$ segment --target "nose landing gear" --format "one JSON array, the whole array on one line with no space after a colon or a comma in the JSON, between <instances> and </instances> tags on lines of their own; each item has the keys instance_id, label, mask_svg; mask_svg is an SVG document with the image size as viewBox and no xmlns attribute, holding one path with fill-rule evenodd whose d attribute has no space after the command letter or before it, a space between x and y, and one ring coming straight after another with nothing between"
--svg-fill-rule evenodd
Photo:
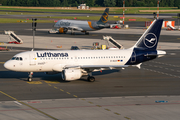
<instances>
[{"instance_id":1,"label":"nose landing gear","mask_svg":"<svg viewBox=\"0 0 180 120\"><path fill-rule=\"evenodd\" d=\"M28 75L29 73L28 80L30 83L32 80L33 75L32 77L33 73L33 72L29 72Z\"/></svg>"}]
</instances>

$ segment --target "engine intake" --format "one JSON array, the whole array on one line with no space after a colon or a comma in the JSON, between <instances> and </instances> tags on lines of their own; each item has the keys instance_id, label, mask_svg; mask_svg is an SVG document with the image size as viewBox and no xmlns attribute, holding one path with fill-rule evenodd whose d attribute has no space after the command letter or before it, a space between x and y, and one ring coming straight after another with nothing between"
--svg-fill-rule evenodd
<instances>
[{"instance_id":1,"label":"engine intake","mask_svg":"<svg viewBox=\"0 0 180 120\"><path fill-rule=\"evenodd\" d=\"M69 30L67 28L59 28L59 33L65 33Z\"/></svg>"},{"instance_id":2,"label":"engine intake","mask_svg":"<svg viewBox=\"0 0 180 120\"><path fill-rule=\"evenodd\" d=\"M68 81L76 80L81 78L82 74L81 70L79 69L66 69L62 71L62 79Z\"/></svg>"}]
</instances>

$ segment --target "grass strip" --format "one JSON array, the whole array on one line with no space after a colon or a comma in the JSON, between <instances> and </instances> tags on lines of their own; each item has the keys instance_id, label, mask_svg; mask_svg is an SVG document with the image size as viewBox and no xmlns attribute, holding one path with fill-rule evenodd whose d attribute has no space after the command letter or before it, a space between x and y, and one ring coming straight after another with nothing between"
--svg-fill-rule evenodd
<instances>
[{"instance_id":1,"label":"grass strip","mask_svg":"<svg viewBox=\"0 0 180 120\"><path fill-rule=\"evenodd\" d=\"M32 23L32 20L19 19L5 18L0 18L0 23ZM51 20L37 20L37 23L52 23L55 21Z\"/></svg>"},{"instance_id":2,"label":"grass strip","mask_svg":"<svg viewBox=\"0 0 180 120\"><path fill-rule=\"evenodd\" d=\"M82 20L93 20L98 21L100 18L100 16L47 16L43 17L37 17L40 18L48 18L60 20L61 19L70 19L73 20L71 19ZM129 19L136 19L136 21L151 21L151 19L144 18L138 17L125 17L125 21L129 21ZM122 18L121 20L119 15L117 18L113 16L109 16L108 19L110 21L115 21L122 20Z\"/></svg>"},{"instance_id":3,"label":"grass strip","mask_svg":"<svg viewBox=\"0 0 180 120\"><path fill-rule=\"evenodd\" d=\"M73 9L75 8L71 9L65 9L65 8L69 8L68 7L64 7L64 8L64 9L60 9L58 8L63 8L63 7L41 7L41 9L37 7L38 8L34 7L33 8L27 7L28 8L21 7L15 8L7 6L0 6L1 11L2 10L5 10L10 12L17 11L36 12L54 12L59 13L63 12L64 13L102 13L104 11L105 7L92 7L92 10L83 10ZM125 14L142 14L142 11L141 13L140 10L157 10L157 8L155 7L125 7ZM110 12L108 13L113 14L122 14L123 12L123 11L122 7L110 7ZM176 8L178 7L160 7L159 10L178 10L180 10ZM172 11L172 13L176 13L176 11ZM145 13L149 13L150 12L145 12ZM169 13L168 11L166 12ZM98 9L100 10L97 10ZM143 13L144 14L144 11Z\"/></svg>"}]
</instances>

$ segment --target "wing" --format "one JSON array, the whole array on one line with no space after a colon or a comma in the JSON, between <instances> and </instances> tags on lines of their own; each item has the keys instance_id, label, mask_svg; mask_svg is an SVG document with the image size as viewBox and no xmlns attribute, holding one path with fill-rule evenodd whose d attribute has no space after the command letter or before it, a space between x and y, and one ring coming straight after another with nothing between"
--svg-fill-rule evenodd
<instances>
[{"instance_id":1,"label":"wing","mask_svg":"<svg viewBox=\"0 0 180 120\"><path fill-rule=\"evenodd\" d=\"M83 69L85 71L89 71L93 72L94 71L107 70L111 69L124 68L130 66L128 65L63 65L60 64L53 66L53 71L62 72L62 70L71 68L76 69ZM132 66L134 67L138 67L140 70L140 67L142 63L135 65Z\"/></svg>"},{"instance_id":2,"label":"wing","mask_svg":"<svg viewBox=\"0 0 180 120\"><path fill-rule=\"evenodd\" d=\"M57 64L59 65L54 65L53 67L53 71L62 72L62 70L70 68L77 69L82 69L86 71L97 71L100 70L98 71L103 70L112 69L121 68L128 67L128 65L110 65L112 66L106 65L67 65Z\"/></svg>"},{"instance_id":3,"label":"wing","mask_svg":"<svg viewBox=\"0 0 180 120\"><path fill-rule=\"evenodd\" d=\"M65 68L63 69L73 68L77 69L81 69L88 70L88 72L90 68L91 71L97 71L100 70L98 71L103 70L112 69L121 68L128 67L128 65L110 65L112 66L106 65L67 65L63 67Z\"/></svg>"},{"instance_id":4,"label":"wing","mask_svg":"<svg viewBox=\"0 0 180 120\"><path fill-rule=\"evenodd\" d=\"M81 31L83 31L83 29L78 27L72 26L68 26L68 29L72 30L70 29Z\"/></svg>"}]
</instances>

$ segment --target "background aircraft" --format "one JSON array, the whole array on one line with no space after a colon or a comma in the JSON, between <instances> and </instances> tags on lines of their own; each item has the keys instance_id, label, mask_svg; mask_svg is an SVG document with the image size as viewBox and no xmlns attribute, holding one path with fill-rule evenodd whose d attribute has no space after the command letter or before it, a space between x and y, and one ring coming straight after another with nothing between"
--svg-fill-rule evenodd
<instances>
[{"instance_id":1,"label":"background aircraft","mask_svg":"<svg viewBox=\"0 0 180 120\"><path fill-rule=\"evenodd\" d=\"M62 79L68 81L80 79L84 75L88 75L88 81L95 81L95 79L92 75L92 71L109 69L132 66L137 66L139 69L142 62L151 60L166 54L165 51L156 50L161 30L163 20L159 19L153 22L140 38L134 46L128 49L119 49L97 50L56 50L48 51L50 50L34 51L29 51L20 53L15 55L11 60L7 61L4 65L5 68L13 71L28 72L30 73L28 79L30 81L32 80L32 76L33 72L45 72L48 74L53 74L61 72Z\"/></svg>"},{"instance_id":2,"label":"background aircraft","mask_svg":"<svg viewBox=\"0 0 180 120\"><path fill-rule=\"evenodd\" d=\"M71 30L71 34L74 34L74 30L81 31L81 32L85 32L85 34L90 34L86 31L92 31L99 30L104 28L108 28L109 26L110 25L106 22L108 21L109 8L106 8L99 21L95 22L96 21L88 21L72 20L59 20L54 26L54 27L59 29L59 33L65 33L69 30Z\"/></svg>"}]
</instances>

